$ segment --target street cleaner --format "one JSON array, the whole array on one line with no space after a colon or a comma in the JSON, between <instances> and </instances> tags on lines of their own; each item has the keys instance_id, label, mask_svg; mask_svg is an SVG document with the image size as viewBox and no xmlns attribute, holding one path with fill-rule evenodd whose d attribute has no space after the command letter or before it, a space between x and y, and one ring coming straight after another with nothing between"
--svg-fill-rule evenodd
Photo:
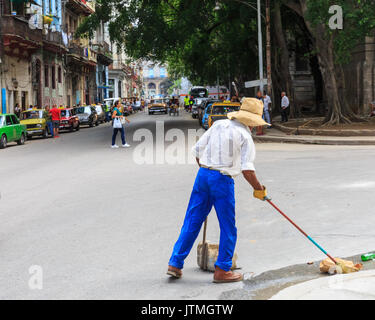
<instances>
[{"instance_id":1,"label":"street cleaner","mask_svg":"<svg viewBox=\"0 0 375 320\"><path fill-rule=\"evenodd\" d=\"M240 111L227 114L228 119L217 121L212 126L199 140L193 149L193 153L196 158L200 168L197 175L179 238L175 245L169 263L167 274L175 278L181 278L185 259L189 254L204 222L214 205L218 217L220 228L220 236L219 253L215 265L214 282L219 283L235 282L243 280L243 274L231 271L232 263L237 237L237 231L235 221L235 211L234 178L242 173L243 176L254 189L254 197L264 201L267 197L267 190L258 180L255 173L254 161L256 153L251 131L253 127L268 125L262 118L263 112L263 102L254 98L245 98L243 102Z\"/></svg>"}]
</instances>

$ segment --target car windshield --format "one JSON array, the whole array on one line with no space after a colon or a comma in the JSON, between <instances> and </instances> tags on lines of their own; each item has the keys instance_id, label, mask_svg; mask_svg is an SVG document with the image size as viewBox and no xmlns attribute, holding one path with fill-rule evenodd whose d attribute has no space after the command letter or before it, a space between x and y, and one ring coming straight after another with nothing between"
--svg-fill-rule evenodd
<instances>
[{"instance_id":1,"label":"car windshield","mask_svg":"<svg viewBox=\"0 0 375 320\"><path fill-rule=\"evenodd\" d=\"M78 107L80 108L76 108L76 112L79 114L85 114L83 113L90 114L91 112L91 108L89 107Z\"/></svg>"},{"instance_id":2,"label":"car windshield","mask_svg":"<svg viewBox=\"0 0 375 320\"><path fill-rule=\"evenodd\" d=\"M39 110L34 110L36 111L28 111L21 114L21 120L39 119L43 118L43 111Z\"/></svg>"},{"instance_id":3,"label":"car windshield","mask_svg":"<svg viewBox=\"0 0 375 320\"><path fill-rule=\"evenodd\" d=\"M191 90L190 95L194 97L195 98L199 98L197 97L204 98L208 97L208 90L204 88L196 88Z\"/></svg>"},{"instance_id":4,"label":"car windshield","mask_svg":"<svg viewBox=\"0 0 375 320\"><path fill-rule=\"evenodd\" d=\"M0 116L0 128L4 126L5 126L5 117L4 116Z\"/></svg>"},{"instance_id":5,"label":"car windshield","mask_svg":"<svg viewBox=\"0 0 375 320\"><path fill-rule=\"evenodd\" d=\"M69 110L61 110L61 117L71 117L71 111Z\"/></svg>"},{"instance_id":6,"label":"car windshield","mask_svg":"<svg viewBox=\"0 0 375 320\"><path fill-rule=\"evenodd\" d=\"M153 100L152 103L159 104L163 104L164 102L164 100L160 99L155 99L157 100Z\"/></svg>"},{"instance_id":7,"label":"car windshield","mask_svg":"<svg viewBox=\"0 0 375 320\"><path fill-rule=\"evenodd\" d=\"M240 109L240 107L238 106L214 106L212 112L213 115L226 115L227 113L232 112L239 111Z\"/></svg>"}]
</instances>

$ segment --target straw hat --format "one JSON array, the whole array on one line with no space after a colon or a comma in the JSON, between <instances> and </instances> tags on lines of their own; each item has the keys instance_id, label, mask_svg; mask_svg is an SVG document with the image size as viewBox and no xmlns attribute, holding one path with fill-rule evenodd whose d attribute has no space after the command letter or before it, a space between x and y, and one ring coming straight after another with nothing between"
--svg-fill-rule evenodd
<instances>
[{"instance_id":1,"label":"straw hat","mask_svg":"<svg viewBox=\"0 0 375 320\"><path fill-rule=\"evenodd\" d=\"M246 98L243 99L240 111L228 113L227 116L230 120L237 120L243 124L250 127L254 127L266 125L271 126L271 125L264 121L262 118L264 106L262 101L255 98Z\"/></svg>"}]
</instances>

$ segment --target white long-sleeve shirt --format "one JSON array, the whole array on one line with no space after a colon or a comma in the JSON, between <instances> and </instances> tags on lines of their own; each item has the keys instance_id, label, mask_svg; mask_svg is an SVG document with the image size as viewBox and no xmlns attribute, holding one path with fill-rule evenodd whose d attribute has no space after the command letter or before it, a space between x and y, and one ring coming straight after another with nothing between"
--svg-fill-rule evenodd
<instances>
[{"instance_id":1,"label":"white long-sleeve shirt","mask_svg":"<svg viewBox=\"0 0 375 320\"><path fill-rule=\"evenodd\" d=\"M290 102L289 101L288 97L286 96L285 95L282 99L281 104L282 108L285 108L289 107Z\"/></svg>"},{"instance_id":2,"label":"white long-sleeve shirt","mask_svg":"<svg viewBox=\"0 0 375 320\"><path fill-rule=\"evenodd\" d=\"M249 128L237 121L228 119L216 121L210 129L204 134L193 148L193 155L200 160L200 164L206 167L221 171L224 174L234 177L240 175L242 171L248 170L255 171L254 163L256 154L255 146Z\"/></svg>"}]
</instances>

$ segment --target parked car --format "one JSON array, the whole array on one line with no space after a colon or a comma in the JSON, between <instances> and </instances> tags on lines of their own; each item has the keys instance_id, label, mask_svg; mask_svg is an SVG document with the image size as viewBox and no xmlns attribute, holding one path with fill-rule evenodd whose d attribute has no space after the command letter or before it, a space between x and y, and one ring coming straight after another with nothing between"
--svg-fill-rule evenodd
<instances>
[{"instance_id":1,"label":"parked car","mask_svg":"<svg viewBox=\"0 0 375 320\"><path fill-rule=\"evenodd\" d=\"M216 102L218 102L215 100L213 100L206 103L204 111L202 112L202 116L201 125L204 129L208 130L208 118L212 105Z\"/></svg>"},{"instance_id":2,"label":"parked car","mask_svg":"<svg viewBox=\"0 0 375 320\"><path fill-rule=\"evenodd\" d=\"M231 112L235 112L240 110L241 104L242 103L230 102L215 102L217 103L213 103L209 111L208 118L208 128L210 128L213 124L216 121L224 119L227 119L227 114Z\"/></svg>"},{"instance_id":3,"label":"parked car","mask_svg":"<svg viewBox=\"0 0 375 320\"><path fill-rule=\"evenodd\" d=\"M167 100L165 99L152 99L148 107L148 112L150 115L155 113L156 112L161 112L167 114L168 114L168 109Z\"/></svg>"},{"instance_id":4,"label":"parked car","mask_svg":"<svg viewBox=\"0 0 375 320\"><path fill-rule=\"evenodd\" d=\"M17 142L17 144L22 145L24 144L27 136L26 130L26 126L21 124L19 120L15 114L0 114L0 149L6 148L9 142Z\"/></svg>"},{"instance_id":5,"label":"parked car","mask_svg":"<svg viewBox=\"0 0 375 320\"><path fill-rule=\"evenodd\" d=\"M74 111L78 118L81 126L83 125L87 125L91 127L95 125L99 125L98 120L98 116L95 107L91 106L80 106L82 107L78 107L74 108Z\"/></svg>"},{"instance_id":6,"label":"parked car","mask_svg":"<svg viewBox=\"0 0 375 320\"><path fill-rule=\"evenodd\" d=\"M95 108L98 116L98 120L100 123L104 123L106 118L105 112L102 105L98 104L99 105L95 105Z\"/></svg>"},{"instance_id":7,"label":"parked car","mask_svg":"<svg viewBox=\"0 0 375 320\"><path fill-rule=\"evenodd\" d=\"M218 100L216 100L207 98L206 100L205 98L199 106L198 111L198 120L201 126L203 126L203 118L206 108L209 103L217 102L221 102Z\"/></svg>"},{"instance_id":8,"label":"parked car","mask_svg":"<svg viewBox=\"0 0 375 320\"><path fill-rule=\"evenodd\" d=\"M46 121L43 116L43 114L44 110L40 109L33 109L31 110L25 111L21 113L21 124L26 126L27 130L27 138L30 139L35 136L40 136L44 138L48 138L48 128L46 122Z\"/></svg>"},{"instance_id":9,"label":"parked car","mask_svg":"<svg viewBox=\"0 0 375 320\"><path fill-rule=\"evenodd\" d=\"M74 130L78 131L80 128L80 122L78 117L75 113L75 110L72 108L64 108L62 109L61 110L61 119L59 129L62 130L68 130L72 131Z\"/></svg>"}]
</instances>

